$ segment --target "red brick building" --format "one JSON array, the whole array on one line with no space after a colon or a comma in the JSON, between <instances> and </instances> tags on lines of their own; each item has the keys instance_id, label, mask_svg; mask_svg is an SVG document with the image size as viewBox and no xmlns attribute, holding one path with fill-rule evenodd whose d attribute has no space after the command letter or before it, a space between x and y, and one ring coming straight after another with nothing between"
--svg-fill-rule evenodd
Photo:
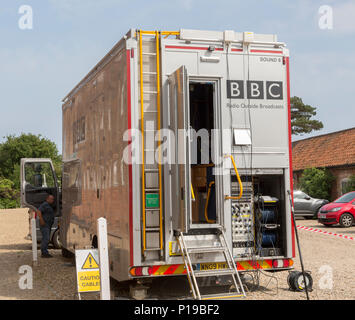
<instances>
[{"instance_id":1,"label":"red brick building","mask_svg":"<svg viewBox=\"0 0 355 320\"><path fill-rule=\"evenodd\" d=\"M299 182L300 177L304 169L313 167L320 168L327 168L334 175L335 180L332 186L331 197L333 200L343 194L344 188L348 182L351 175L355 175L355 127L350 129L340 131L309 138L293 142L293 160L294 182L296 187Z\"/></svg>"}]
</instances>

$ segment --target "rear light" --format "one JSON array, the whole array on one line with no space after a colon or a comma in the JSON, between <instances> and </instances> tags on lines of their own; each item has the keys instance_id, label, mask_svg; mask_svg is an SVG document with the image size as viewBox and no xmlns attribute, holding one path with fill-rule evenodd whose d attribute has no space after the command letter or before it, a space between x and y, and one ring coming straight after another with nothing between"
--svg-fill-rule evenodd
<instances>
[{"instance_id":1,"label":"rear light","mask_svg":"<svg viewBox=\"0 0 355 320\"><path fill-rule=\"evenodd\" d=\"M283 263L283 267L289 267L289 263L290 265L289 260L284 260Z\"/></svg>"},{"instance_id":2,"label":"rear light","mask_svg":"<svg viewBox=\"0 0 355 320\"><path fill-rule=\"evenodd\" d=\"M273 260L273 268L279 268L283 266L283 260Z\"/></svg>"},{"instance_id":3,"label":"rear light","mask_svg":"<svg viewBox=\"0 0 355 320\"><path fill-rule=\"evenodd\" d=\"M273 260L273 264L272 262L273 268L288 268L292 266L293 264L293 260L291 259L276 259L278 260Z\"/></svg>"},{"instance_id":4,"label":"rear light","mask_svg":"<svg viewBox=\"0 0 355 320\"><path fill-rule=\"evenodd\" d=\"M152 267L134 267L130 269L130 274L133 276L137 277L146 276L150 276L152 273Z\"/></svg>"}]
</instances>

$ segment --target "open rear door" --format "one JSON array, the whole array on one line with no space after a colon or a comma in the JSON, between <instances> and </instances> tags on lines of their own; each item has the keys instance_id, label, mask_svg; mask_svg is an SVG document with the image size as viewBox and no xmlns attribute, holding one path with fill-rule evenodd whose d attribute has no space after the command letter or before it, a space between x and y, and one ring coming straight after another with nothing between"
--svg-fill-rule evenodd
<instances>
[{"instance_id":1,"label":"open rear door","mask_svg":"<svg viewBox=\"0 0 355 320\"><path fill-rule=\"evenodd\" d=\"M20 174L21 184L21 206L36 209L46 200L48 194L55 196L55 212L57 216L59 212L59 192L57 179L51 159L21 159L21 170Z\"/></svg>"},{"instance_id":2,"label":"open rear door","mask_svg":"<svg viewBox=\"0 0 355 320\"><path fill-rule=\"evenodd\" d=\"M170 129L174 133L175 145L175 149L172 145L171 170L171 190L173 225L173 230L187 232L190 223L191 209L191 182L190 151L189 113L188 92L188 76L184 65L169 76L169 97Z\"/></svg>"}]
</instances>

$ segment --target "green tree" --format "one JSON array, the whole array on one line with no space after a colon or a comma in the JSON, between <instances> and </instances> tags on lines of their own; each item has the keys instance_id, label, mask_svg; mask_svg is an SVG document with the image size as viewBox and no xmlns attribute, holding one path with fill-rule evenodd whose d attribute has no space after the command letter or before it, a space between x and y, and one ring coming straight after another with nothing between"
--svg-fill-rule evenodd
<instances>
[{"instance_id":1,"label":"green tree","mask_svg":"<svg viewBox=\"0 0 355 320\"><path fill-rule=\"evenodd\" d=\"M330 198L331 185L334 180L334 177L327 169L323 168L317 169L319 168L308 168L304 170L304 171L300 179L300 187L302 191L303 191L312 197L316 198L332 200Z\"/></svg>"},{"instance_id":2,"label":"green tree","mask_svg":"<svg viewBox=\"0 0 355 320\"><path fill-rule=\"evenodd\" d=\"M301 98L295 96L291 98L291 118L292 134L297 135L305 133L309 133L313 131L319 130L323 128L323 123L318 120L312 119L313 116L316 116L317 112L316 113L316 108L309 105L304 104Z\"/></svg>"},{"instance_id":3,"label":"green tree","mask_svg":"<svg viewBox=\"0 0 355 320\"><path fill-rule=\"evenodd\" d=\"M40 135L26 134L22 134L18 136L11 135L6 137L6 141L0 145L0 175L8 179L13 178L13 174L20 162L21 158L51 158L56 167L61 164L61 157L58 152L56 144L50 140L45 138Z\"/></svg>"},{"instance_id":4,"label":"green tree","mask_svg":"<svg viewBox=\"0 0 355 320\"><path fill-rule=\"evenodd\" d=\"M14 184L11 180L2 178L0 180L0 209L8 209L15 208L19 206L19 195L17 191L13 188Z\"/></svg>"},{"instance_id":5,"label":"green tree","mask_svg":"<svg viewBox=\"0 0 355 320\"><path fill-rule=\"evenodd\" d=\"M0 208L11 208L19 205L20 185L20 162L21 158L49 158L52 160L59 182L61 175L61 157L59 154L56 144L50 140L45 138L40 135L26 134L22 134L18 136L11 135L6 137L6 140L0 144Z\"/></svg>"}]
</instances>

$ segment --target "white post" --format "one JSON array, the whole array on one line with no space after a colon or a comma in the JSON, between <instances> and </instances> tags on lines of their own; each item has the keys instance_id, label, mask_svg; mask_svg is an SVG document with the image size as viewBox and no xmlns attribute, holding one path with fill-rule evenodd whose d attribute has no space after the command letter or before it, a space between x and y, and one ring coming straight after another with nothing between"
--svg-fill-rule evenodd
<instances>
[{"instance_id":1,"label":"white post","mask_svg":"<svg viewBox=\"0 0 355 320\"><path fill-rule=\"evenodd\" d=\"M107 233L107 222L105 218L100 218L97 220L98 242L99 259L100 269L101 289L100 294L101 300L110 300L110 289L109 266L108 248Z\"/></svg>"},{"instance_id":2,"label":"white post","mask_svg":"<svg viewBox=\"0 0 355 320\"><path fill-rule=\"evenodd\" d=\"M33 261L33 265L36 266L38 261L37 256L38 256L37 247L37 235L36 220L37 219L33 218L31 220L31 225L32 243Z\"/></svg>"}]
</instances>

